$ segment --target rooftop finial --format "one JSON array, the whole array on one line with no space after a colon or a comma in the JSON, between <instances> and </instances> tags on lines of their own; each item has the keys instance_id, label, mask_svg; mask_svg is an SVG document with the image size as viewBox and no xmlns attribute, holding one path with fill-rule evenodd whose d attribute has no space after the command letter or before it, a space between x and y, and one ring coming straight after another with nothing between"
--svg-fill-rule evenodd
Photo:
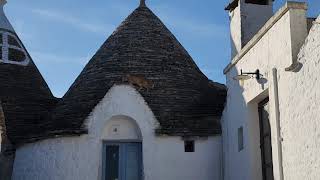
<instances>
[{"instance_id":1,"label":"rooftop finial","mask_svg":"<svg viewBox=\"0 0 320 180\"><path fill-rule=\"evenodd\" d=\"M0 0L0 5L3 6L8 2L5 0Z\"/></svg>"},{"instance_id":2,"label":"rooftop finial","mask_svg":"<svg viewBox=\"0 0 320 180\"><path fill-rule=\"evenodd\" d=\"M4 5L8 2L5 0L0 0L0 29L4 29L9 30L13 32L14 32L14 30L12 26L8 20L4 12Z\"/></svg>"},{"instance_id":3,"label":"rooftop finial","mask_svg":"<svg viewBox=\"0 0 320 180\"><path fill-rule=\"evenodd\" d=\"M145 0L140 0L140 7L145 7L146 5Z\"/></svg>"}]
</instances>

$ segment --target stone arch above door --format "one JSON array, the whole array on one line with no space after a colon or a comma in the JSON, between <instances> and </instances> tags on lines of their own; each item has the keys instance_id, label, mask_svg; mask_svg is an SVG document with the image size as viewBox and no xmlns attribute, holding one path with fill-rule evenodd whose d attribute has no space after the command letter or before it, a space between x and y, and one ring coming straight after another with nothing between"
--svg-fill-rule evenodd
<instances>
[{"instance_id":1,"label":"stone arch above door","mask_svg":"<svg viewBox=\"0 0 320 180\"><path fill-rule=\"evenodd\" d=\"M138 125L134 119L130 117L122 115L118 115L112 117L107 121L102 133L101 139L106 140L133 140L142 141L142 134L140 129Z\"/></svg>"}]
</instances>

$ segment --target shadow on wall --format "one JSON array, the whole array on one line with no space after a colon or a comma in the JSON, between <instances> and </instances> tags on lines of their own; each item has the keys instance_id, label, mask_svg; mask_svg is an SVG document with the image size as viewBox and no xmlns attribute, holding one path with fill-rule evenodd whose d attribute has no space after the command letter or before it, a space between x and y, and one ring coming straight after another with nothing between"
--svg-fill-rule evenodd
<instances>
[{"instance_id":1,"label":"shadow on wall","mask_svg":"<svg viewBox=\"0 0 320 180\"><path fill-rule=\"evenodd\" d=\"M265 89L265 85L269 82L268 81L265 77L262 77L258 80L257 81L261 86L262 89Z\"/></svg>"},{"instance_id":2,"label":"shadow on wall","mask_svg":"<svg viewBox=\"0 0 320 180\"><path fill-rule=\"evenodd\" d=\"M232 59L239 53L236 47L235 42L231 35L230 34L231 48L231 57Z\"/></svg>"},{"instance_id":3,"label":"shadow on wall","mask_svg":"<svg viewBox=\"0 0 320 180\"><path fill-rule=\"evenodd\" d=\"M234 77L241 74L240 70L233 68L228 72L227 79L228 95L226 108L224 114L224 132L224 138L228 145L224 145L225 150L225 170L224 174L226 179L238 179L242 177L241 179L260 179L262 176L260 141L260 128L258 108L258 103L268 97L268 89L267 87L268 79L262 77L258 80L253 77L246 81L235 80ZM251 88L255 88L260 87L263 93L253 100L249 102L247 102L245 95ZM250 87L249 81L254 81L259 86ZM244 132L239 133L240 128ZM237 165L242 164L240 167Z\"/></svg>"}]
</instances>

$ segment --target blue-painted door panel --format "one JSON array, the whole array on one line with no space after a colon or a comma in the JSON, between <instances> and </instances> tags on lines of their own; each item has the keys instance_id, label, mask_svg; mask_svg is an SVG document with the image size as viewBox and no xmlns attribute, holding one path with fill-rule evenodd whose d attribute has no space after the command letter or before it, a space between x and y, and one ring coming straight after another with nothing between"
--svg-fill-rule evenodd
<instances>
[{"instance_id":1,"label":"blue-painted door panel","mask_svg":"<svg viewBox=\"0 0 320 180\"><path fill-rule=\"evenodd\" d=\"M103 164L104 169L103 176L103 180L142 180L142 147L141 143L116 143L108 144L108 143L104 145Z\"/></svg>"},{"instance_id":2,"label":"blue-painted door panel","mask_svg":"<svg viewBox=\"0 0 320 180\"><path fill-rule=\"evenodd\" d=\"M106 169L104 169L108 172L108 176L104 179L107 180L112 180L119 179L119 146L115 145L109 145L111 146L107 146L106 151L106 160L107 158L106 165Z\"/></svg>"},{"instance_id":3,"label":"blue-painted door panel","mask_svg":"<svg viewBox=\"0 0 320 180\"><path fill-rule=\"evenodd\" d=\"M141 144L137 143L129 143L124 145L124 152L123 156L125 157L124 159L123 166L124 164L123 170L124 170L123 174L126 176L122 179L125 180L141 180L142 165L141 148Z\"/></svg>"}]
</instances>

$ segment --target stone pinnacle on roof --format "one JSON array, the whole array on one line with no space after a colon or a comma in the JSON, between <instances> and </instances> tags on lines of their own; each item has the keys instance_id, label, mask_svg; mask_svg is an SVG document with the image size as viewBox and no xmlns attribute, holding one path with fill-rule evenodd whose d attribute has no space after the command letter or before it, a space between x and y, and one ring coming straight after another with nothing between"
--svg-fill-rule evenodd
<instances>
[{"instance_id":1,"label":"stone pinnacle on roof","mask_svg":"<svg viewBox=\"0 0 320 180\"><path fill-rule=\"evenodd\" d=\"M8 20L4 12L4 5L8 2L5 0L0 0L0 28L12 31L13 33L14 31L14 30L12 26Z\"/></svg>"},{"instance_id":2,"label":"stone pinnacle on roof","mask_svg":"<svg viewBox=\"0 0 320 180\"><path fill-rule=\"evenodd\" d=\"M6 4L8 2L5 0L0 0L0 5L2 6Z\"/></svg>"},{"instance_id":3,"label":"stone pinnacle on roof","mask_svg":"<svg viewBox=\"0 0 320 180\"><path fill-rule=\"evenodd\" d=\"M146 5L145 0L140 0L140 7L145 7Z\"/></svg>"}]
</instances>

